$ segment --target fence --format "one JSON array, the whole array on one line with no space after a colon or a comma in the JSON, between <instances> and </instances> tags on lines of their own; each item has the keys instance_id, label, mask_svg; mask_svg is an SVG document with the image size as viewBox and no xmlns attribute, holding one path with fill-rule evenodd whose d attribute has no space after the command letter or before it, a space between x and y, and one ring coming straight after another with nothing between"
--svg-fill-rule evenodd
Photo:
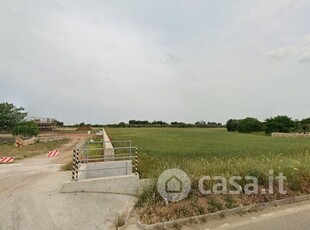
<instances>
[{"instance_id":1,"label":"fence","mask_svg":"<svg viewBox=\"0 0 310 230\"><path fill-rule=\"evenodd\" d=\"M76 149L73 152L72 180L76 181L79 179L87 179L91 178L108 176L119 175L127 175L133 173L138 174L138 150L136 146L132 146L131 141L95 141L89 140L84 144L80 146ZM105 143L112 143L118 147L111 148L105 148ZM113 155L106 155L108 150L113 150Z\"/></svg>"}]
</instances>

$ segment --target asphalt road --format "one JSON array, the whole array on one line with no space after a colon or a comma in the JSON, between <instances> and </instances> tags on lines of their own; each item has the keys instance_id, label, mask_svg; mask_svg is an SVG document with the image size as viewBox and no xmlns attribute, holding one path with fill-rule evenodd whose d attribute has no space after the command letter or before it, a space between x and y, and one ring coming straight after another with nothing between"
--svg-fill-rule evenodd
<instances>
[{"instance_id":1,"label":"asphalt road","mask_svg":"<svg viewBox=\"0 0 310 230\"><path fill-rule=\"evenodd\" d=\"M191 225L182 227L182 230L187 230L192 229L199 230L197 229L212 230L310 230L310 201L305 201L300 203L289 204L284 206L275 207L263 210L258 212L246 214L247 215L241 216L236 215L234 216L226 217L220 220L215 220L202 224Z\"/></svg>"},{"instance_id":2,"label":"asphalt road","mask_svg":"<svg viewBox=\"0 0 310 230\"><path fill-rule=\"evenodd\" d=\"M258 217L251 218L251 221L243 221L235 223L227 223L230 224L220 228L220 229L239 230L298 230L310 230L310 204L305 206L285 209L285 210L263 214Z\"/></svg>"}]
</instances>

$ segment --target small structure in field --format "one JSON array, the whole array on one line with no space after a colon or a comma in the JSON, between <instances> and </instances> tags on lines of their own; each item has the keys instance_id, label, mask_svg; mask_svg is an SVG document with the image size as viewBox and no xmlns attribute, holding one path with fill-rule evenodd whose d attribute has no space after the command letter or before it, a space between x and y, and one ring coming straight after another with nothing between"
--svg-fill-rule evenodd
<instances>
[{"instance_id":1,"label":"small structure in field","mask_svg":"<svg viewBox=\"0 0 310 230\"><path fill-rule=\"evenodd\" d=\"M274 132L270 135L273 137L280 137L295 138L310 138L310 133L286 133Z\"/></svg>"},{"instance_id":2,"label":"small structure in field","mask_svg":"<svg viewBox=\"0 0 310 230\"><path fill-rule=\"evenodd\" d=\"M40 132L51 132L56 130L57 124L57 120L53 118L41 118L33 117L31 120L35 122L38 126Z\"/></svg>"}]
</instances>

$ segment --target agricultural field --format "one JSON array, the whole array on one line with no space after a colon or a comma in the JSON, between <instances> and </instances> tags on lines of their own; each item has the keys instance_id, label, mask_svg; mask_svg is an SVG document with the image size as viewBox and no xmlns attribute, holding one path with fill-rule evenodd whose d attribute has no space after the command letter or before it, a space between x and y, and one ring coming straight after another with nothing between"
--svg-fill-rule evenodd
<instances>
[{"instance_id":1,"label":"agricultural field","mask_svg":"<svg viewBox=\"0 0 310 230\"><path fill-rule=\"evenodd\" d=\"M310 169L310 165L303 161L304 157L308 157L310 150L310 139L286 138L272 138L261 133L251 134L244 134L229 132L224 129L174 128L110 128L106 128L108 134L112 140L132 140L132 144L139 147L139 153L140 173L142 177L147 178L161 166L170 167L177 166L189 171L186 173L211 172L221 173L230 172L239 172L247 168L256 168L263 169L273 167L280 169L279 167L292 168L299 168Z\"/></svg>"},{"instance_id":2,"label":"agricultural field","mask_svg":"<svg viewBox=\"0 0 310 230\"><path fill-rule=\"evenodd\" d=\"M234 132L228 132L224 129L192 128L105 128L111 140L132 140L133 145L139 146L139 173L142 178L155 178L166 169L173 168L180 168L188 174L191 180L192 188L189 199L174 204L167 209L158 194L154 197L156 190L155 186L141 196L138 205L142 221L150 223L197 215L237 206L287 197L293 195L310 193L310 139L298 138L273 138L262 133L248 134L242 134ZM287 178L284 185L289 194L284 196L274 195L261 195L243 198L237 197L217 197L210 201L212 196L193 203L190 200L199 198L199 194L194 194L199 178L204 175L229 177L235 175L243 177L247 175L258 177L260 187L267 187L269 170L274 170L274 174L283 173ZM158 213L152 218L147 217L152 213ZM228 198L229 204L224 204ZM203 207L198 206L204 203ZM187 204L191 207L186 208Z\"/></svg>"}]
</instances>

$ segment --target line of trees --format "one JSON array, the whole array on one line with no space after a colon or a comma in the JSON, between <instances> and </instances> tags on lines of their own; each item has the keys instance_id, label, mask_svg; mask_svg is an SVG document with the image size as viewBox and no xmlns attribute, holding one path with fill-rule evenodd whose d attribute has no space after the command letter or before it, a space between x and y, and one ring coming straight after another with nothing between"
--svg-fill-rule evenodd
<instances>
[{"instance_id":1,"label":"line of trees","mask_svg":"<svg viewBox=\"0 0 310 230\"><path fill-rule=\"evenodd\" d=\"M119 127L123 128L128 127L168 127L187 128L191 128L195 127L204 128L212 128L223 127L222 123L212 122L198 121L193 124L189 123L175 121L170 123L170 124L166 122L162 121L158 121L154 120L155 121L151 122L147 120L129 120L129 123L121 122L117 124L109 124L106 126L111 127Z\"/></svg>"},{"instance_id":2,"label":"line of trees","mask_svg":"<svg viewBox=\"0 0 310 230\"><path fill-rule=\"evenodd\" d=\"M226 124L227 130L232 132L237 131L241 133L247 133L259 131L264 131L269 134L273 132L282 132L286 133L291 132L295 132L306 133L310 131L310 118L303 119L299 121L300 120L295 120L285 115L280 115L266 119L263 123L256 118L249 117L242 119L229 119Z\"/></svg>"}]
</instances>

